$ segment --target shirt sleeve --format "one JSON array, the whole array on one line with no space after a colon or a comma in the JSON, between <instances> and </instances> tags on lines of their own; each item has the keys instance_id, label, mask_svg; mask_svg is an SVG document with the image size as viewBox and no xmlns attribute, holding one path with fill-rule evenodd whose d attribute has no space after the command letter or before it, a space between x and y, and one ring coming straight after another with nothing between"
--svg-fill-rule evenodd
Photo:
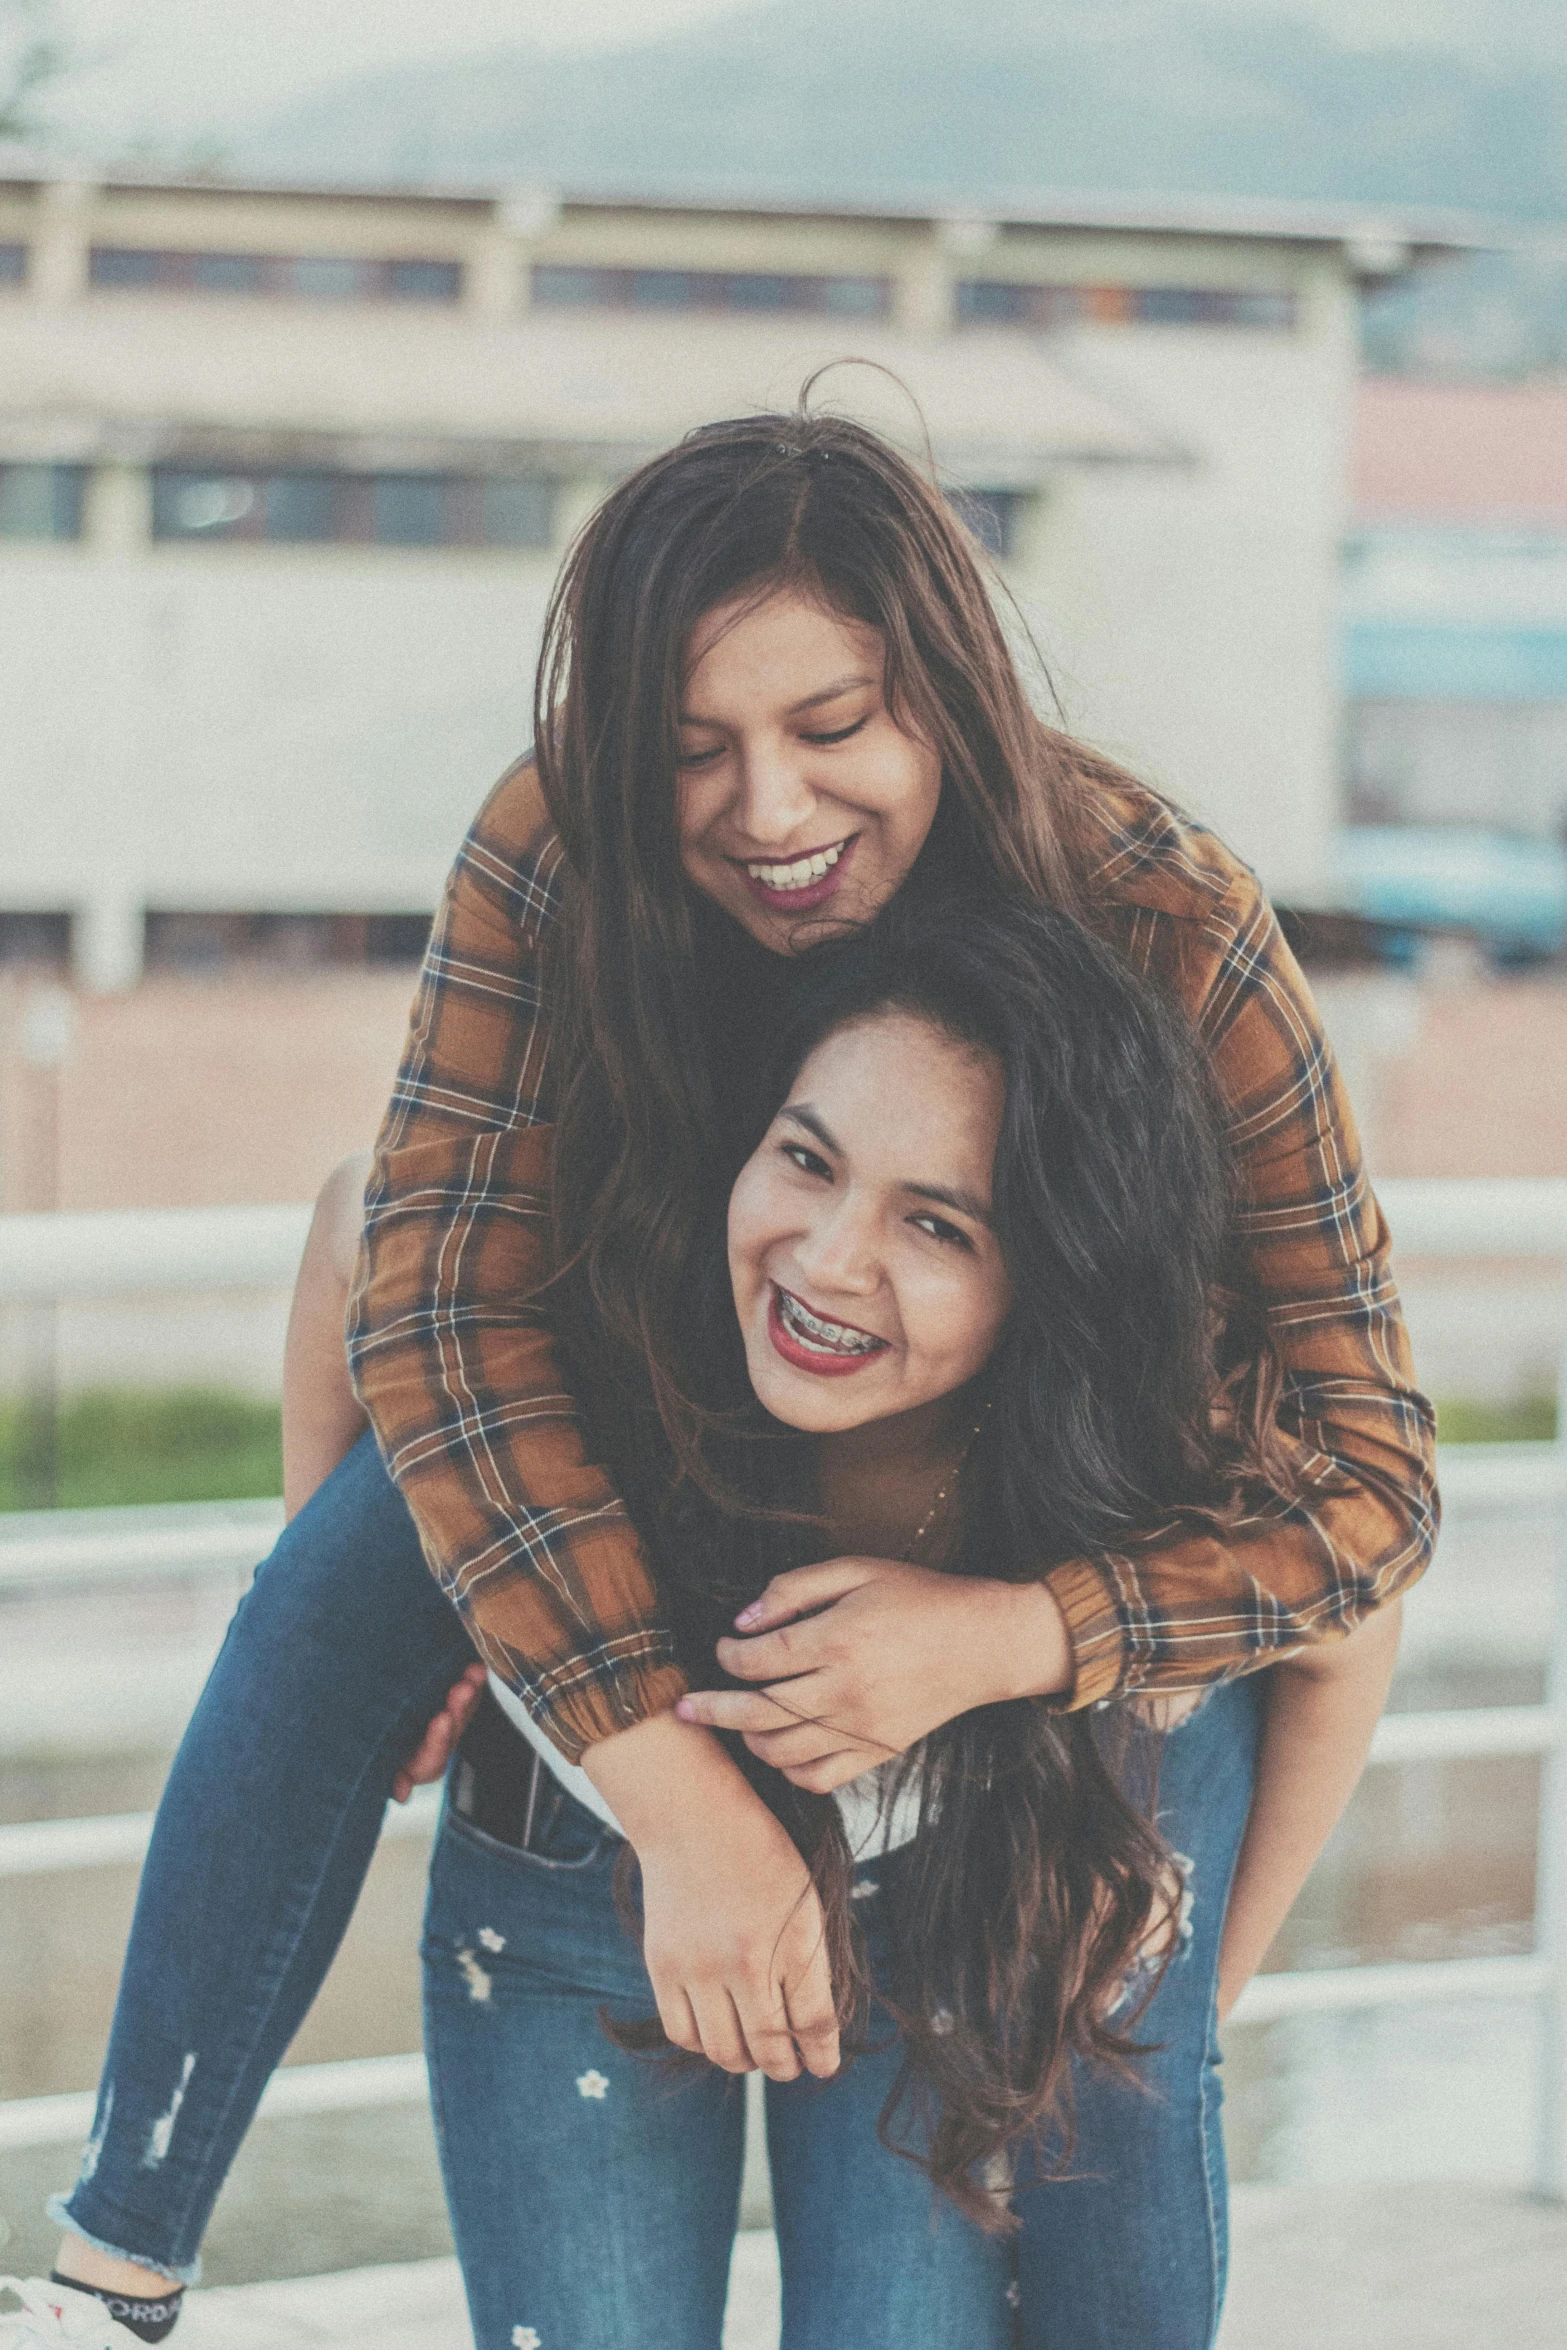
<instances>
[{"instance_id":1,"label":"shirt sleeve","mask_svg":"<svg viewBox=\"0 0 1567 2350\"><path fill-rule=\"evenodd\" d=\"M1389 1264L1390 1234L1365 1175L1351 1109L1305 981L1257 884L1247 875L1176 950L1180 986L1212 1061L1240 1171L1242 1236L1284 1377L1277 1424L1297 1495L1222 1531L1185 1529L1131 1551L1068 1561L1047 1576L1067 1620L1076 1669L1068 1707L1081 1707L1128 1691L1187 1688L1242 1675L1309 1641L1342 1633L1418 1578L1430 1558L1438 1523L1432 1409L1414 1385L1408 1344Z\"/></svg>"},{"instance_id":2,"label":"shirt sleeve","mask_svg":"<svg viewBox=\"0 0 1567 2350\"><path fill-rule=\"evenodd\" d=\"M539 969L541 944L557 909L560 852L529 765L502 779L463 844L444 894L414 1002L407 1043L375 1155L361 1256L348 1317L349 1354L357 1388L438 1581L462 1614L481 1658L521 1695L547 1735L566 1755L673 1704L684 1688L647 1560L612 1482L589 1458L543 1317L529 1301L548 1270L551 1138Z\"/></svg>"}]
</instances>

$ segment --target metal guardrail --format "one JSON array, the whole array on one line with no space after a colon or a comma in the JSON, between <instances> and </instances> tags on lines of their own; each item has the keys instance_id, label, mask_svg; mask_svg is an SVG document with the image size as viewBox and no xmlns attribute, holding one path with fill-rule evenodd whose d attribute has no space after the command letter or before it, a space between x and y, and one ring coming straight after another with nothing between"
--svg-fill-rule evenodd
<instances>
[{"instance_id":1,"label":"metal guardrail","mask_svg":"<svg viewBox=\"0 0 1567 2350\"><path fill-rule=\"evenodd\" d=\"M1241 1997L1233 2024L1460 1999L1527 2001L1536 2005L1540 2036L1536 2190L1567 2198L1567 1559L1558 1557L1556 1606L1545 1703L1539 1707L1462 1709L1388 1716L1379 1727L1371 1761L1385 1766L1538 1754L1542 1759L1534 1949L1528 1956L1395 1964L1260 1975ZM0 1217L0 1304L213 1288L276 1287L291 1281L310 1218L305 1207ZM195 1505L187 1511L42 1513L0 1519L0 1591L140 1578L245 1574L266 1553L281 1517L277 1504ZM1567 1257L1567 1179L1502 1181L1391 1181L1377 1187L1403 1257ZM1567 1364L1564 1368L1555 1445L1475 1447L1443 1460L1451 1498L1491 1509L1567 1501ZM151 1814L0 1826L0 1878L140 1862L151 1827ZM341 2110L423 2095L423 2058L410 2056L283 2069L266 2092L262 2113ZM73 2140L91 2127L91 2095L0 2102L0 2148ZM426 1832L437 1804L431 1792L404 1809L390 1806L386 1833Z\"/></svg>"},{"instance_id":2,"label":"metal guardrail","mask_svg":"<svg viewBox=\"0 0 1567 2350\"><path fill-rule=\"evenodd\" d=\"M69 1872L92 1867L139 1866L145 1856L155 1817L152 1811L98 1816L39 1820L0 1825L0 1880ZM383 1841L431 1835L439 1813L440 1797L437 1787L418 1787L405 1804L389 1803L381 1831Z\"/></svg>"},{"instance_id":3,"label":"metal guardrail","mask_svg":"<svg viewBox=\"0 0 1567 2350\"><path fill-rule=\"evenodd\" d=\"M262 2119L313 2113L353 2111L423 2101L428 2092L425 2058L419 2053L282 2067L272 2078L259 2104ZM0 2153L85 2141L91 2129L95 2103L94 2091L0 2101Z\"/></svg>"},{"instance_id":4,"label":"metal guardrail","mask_svg":"<svg viewBox=\"0 0 1567 2350\"><path fill-rule=\"evenodd\" d=\"M1378 1725L1369 1764L1404 1766L1412 1763L1544 1756L1567 1744L1567 1719L1545 1707L1455 1709L1390 1715ZM140 1812L0 1824L0 1880L65 1873L85 1868L139 1866L148 1849L155 1813ZM432 1833L440 1801L435 1788L420 1788L405 1805L388 1804L382 1838L401 1839ZM1258 2020L1248 2004L1240 2011L1242 2021ZM1258 1981L1276 1983L1286 1978L1269 1976Z\"/></svg>"},{"instance_id":5,"label":"metal guardrail","mask_svg":"<svg viewBox=\"0 0 1567 2350\"><path fill-rule=\"evenodd\" d=\"M284 1522L281 1501L263 1501L70 1511L0 1512L0 1593L44 1587L100 1587L118 1582L218 1577L247 1578L271 1549Z\"/></svg>"},{"instance_id":6,"label":"metal guardrail","mask_svg":"<svg viewBox=\"0 0 1567 2350\"><path fill-rule=\"evenodd\" d=\"M68 1211L0 1216L0 1304L45 1304L58 1300L211 1289L290 1287L297 1271L312 1213L310 1206L288 1205L113 1211Z\"/></svg>"}]
</instances>

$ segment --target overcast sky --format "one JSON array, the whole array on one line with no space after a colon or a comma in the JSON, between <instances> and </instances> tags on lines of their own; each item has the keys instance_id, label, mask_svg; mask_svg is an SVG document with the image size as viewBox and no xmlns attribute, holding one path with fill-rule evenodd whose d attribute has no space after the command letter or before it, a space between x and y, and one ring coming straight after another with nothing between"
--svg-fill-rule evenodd
<instances>
[{"instance_id":1,"label":"overcast sky","mask_svg":"<svg viewBox=\"0 0 1567 2350\"><path fill-rule=\"evenodd\" d=\"M195 141L240 128L303 95L386 67L449 59L532 42L558 49L622 43L740 12L761 0L242 0L56 0L56 14L74 49L78 67L51 107L66 133L94 144ZM1405 40L1440 41L1478 56L1538 47L1567 56L1567 11L1558 0L1209 0L1210 5L1313 20L1344 41L1370 46Z\"/></svg>"}]
</instances>

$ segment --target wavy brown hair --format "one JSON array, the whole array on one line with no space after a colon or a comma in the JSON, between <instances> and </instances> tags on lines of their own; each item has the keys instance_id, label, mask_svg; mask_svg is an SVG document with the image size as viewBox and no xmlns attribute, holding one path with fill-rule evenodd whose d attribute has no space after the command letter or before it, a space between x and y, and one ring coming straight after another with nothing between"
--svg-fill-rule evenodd
<instances>
[{"instance_id":1,"label":"wavy brown hair","mask_svg":"<svg viewBox=\"0 0 1567 2350\"><path fill-rule=\"evenodd\" d=\"M1072 918L1032 903L948 895L936 906L902 894L863 932L808 957L762 1081L725 1157L733 1172L776 1111L806 1058L827 1036L890 1011L907 1014L999 1063L1006 1092L993 1178L994 1223L1015 1301L982 1380L986 1408L964 1474L956 1572L1025 1581L1072 1557L1141 1546L1155 1529L1253 1507L1270 1489L1241 1414L1214 1411L1237 1321L1223 1310L1233 1272L1232 1184L1218 1107L1185 1017ZM1173 1864L1152 1820L1157 1739L1122 1707L1099 1719L1024 1701L981 1708L941 1726L893 1774L918 1769L921 1825L909 1855L883 1874L896 1971L878 1996L901 2032L905 2058L881 2130L983 2227L1008 2225L991 2166L1023 2140L1059 2164L1070 2158L1072 2063L1131 2064L1137 2015L1159 1972L1136 1967L1141 1944L1169 1913ZM568 1280L556 1318L575 1382L653 1551L688 1670L711 1686L717 1640L773 1573L819 1552L812 1442L781 1431L754 1403L717 1218L685 1268L680 1370L703 1409L707 1476L681 1476L659 1427L650 1383L618 1360L581 1284ZM836 1804L791 1786L732 1740L731 1751L806 1855L821 1895L846 2045L865 2045L873 1994L850 1891L851 1860ZM660 2046L653 2024L615 2031L623 2045Z\"/></svg>"}]
</instances>

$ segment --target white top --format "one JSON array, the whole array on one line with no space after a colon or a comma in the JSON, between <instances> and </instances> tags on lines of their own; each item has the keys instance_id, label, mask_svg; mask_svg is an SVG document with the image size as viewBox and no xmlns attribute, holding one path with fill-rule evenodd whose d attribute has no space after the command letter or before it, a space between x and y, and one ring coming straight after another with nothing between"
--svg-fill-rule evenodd
<instances>
[{"instance_id":1,"label":"white top","mask_svg":"<svg viewBox=\"0 0 1567 2350\"><path fill-rule=\"evenodd\" d=\"M919 1827L920 1775L913 1772L884 1813L885 1793L896 1765L875 1766L835 1792L835 1798L842 1817L851 1856L856 1861L873 1861L912 1841ZM566 1760L536 1724L520 1697L492 1671L488 1681L499 1705L569 1794L618 1836L625 1834L606 1801L582 1767Z\"/></svg>"}]
</instances>

